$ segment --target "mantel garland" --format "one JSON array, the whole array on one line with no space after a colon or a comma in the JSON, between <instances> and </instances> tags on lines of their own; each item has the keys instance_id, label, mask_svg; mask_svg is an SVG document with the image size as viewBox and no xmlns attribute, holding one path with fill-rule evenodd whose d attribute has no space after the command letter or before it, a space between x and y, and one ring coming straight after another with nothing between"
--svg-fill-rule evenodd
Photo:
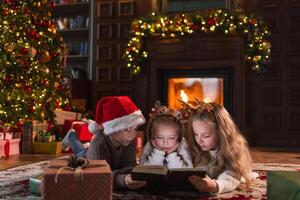
<instances>
[{"instance_id":1,"label":"mantel garland","mask_svg":"<svg viewBox=\"0 0 300 200\"><path fill-rule=\"evenodd\" d=\"M145 64L148 55L144 42L147 36L161 35L163 37L179 37L190 34L197 33L215 33L232 34L236 33L245 35L246 39L245 61L250 64L252 71L259 73L264 71L271 60L270 52L271 44L269 40L270 32L266 24L262 18L253 14L247 16L242 9L231 11L218 9L209 11L193 13L179 14L171 16L164 16L153 13L145 18L135 19L132 23L130 33L131 37L126 47L124 56L127 63L127 67L135 74L140 73L142 68Z\"/></svg>"}]
</instances>

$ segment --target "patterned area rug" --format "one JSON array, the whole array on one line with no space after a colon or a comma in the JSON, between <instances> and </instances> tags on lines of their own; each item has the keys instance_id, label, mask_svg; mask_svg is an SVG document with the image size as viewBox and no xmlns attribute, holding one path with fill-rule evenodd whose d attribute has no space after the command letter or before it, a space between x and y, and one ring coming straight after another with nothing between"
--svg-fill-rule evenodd
<instances>
[{"instance_id":1,"label":"patterned area rug","mask_svg":"<svg viewBox=\"0 0 300 200\"><path fill-rule=\"evenodd\" d=\"M259 176L248 189L244 189L241 188L235 191L228 193L216 196L212 196L202 195L201 197L189 196L186 194L182 194L178 197L179 194L173 194L175 193L167 194L153 195L148 193L126 192L119 192L113 194L113 200L128 200L137 199L154 200L185 199L192 199L190 198L201 200L258 200L262 200L266 199L266 177L267 171L272 170L300 171L300 164L288 164L266 163L254 163L253 167L254 171L258 172ZM5 170L0 171L0 199L42 199L41 197L30 194L29 189L29 178L38 176L42 174L44 169L47 165L48 161L43 161L37 163L21 166Z\"/></svg>"}]
</instances>

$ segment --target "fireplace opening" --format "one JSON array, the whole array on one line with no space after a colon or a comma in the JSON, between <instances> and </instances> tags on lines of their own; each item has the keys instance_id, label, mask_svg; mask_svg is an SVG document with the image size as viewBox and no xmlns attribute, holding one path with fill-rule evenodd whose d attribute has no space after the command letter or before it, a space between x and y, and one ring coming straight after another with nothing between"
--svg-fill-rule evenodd
<instances>
[{"instance_id":1,"label":"fireplace opening","mask_svg":"<svg viewBox=\"0 0 300 200\"><path fill-rule=\"evenodd\" d=\"M205 102L214 102L224 106L231 114L233 114L232 103L233 100L232 69L228 68L224 68L220 69L187 69L165 70L161 70L159 74L160 78L157 80L160 80L162 84L159 84L160 90L160 95L162 102L170 108L174 109L178 109L182 106L178 100L178 98L190 104L195 105L196 103L195 98Z\"/></svg>"}]
</instances>

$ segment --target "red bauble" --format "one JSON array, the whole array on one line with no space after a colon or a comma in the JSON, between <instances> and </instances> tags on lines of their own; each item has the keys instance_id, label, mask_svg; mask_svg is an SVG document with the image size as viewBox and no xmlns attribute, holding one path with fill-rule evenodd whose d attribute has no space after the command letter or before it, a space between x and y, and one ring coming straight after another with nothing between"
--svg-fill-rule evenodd
<instances>
[{"instance_id":1,"label":"red bauble","mask_svg":"<svg viewBox=\"0 0 300 200\"><path fill-rule=\"evenodd\" d=\"M22 127L24 125L24 121L18 121L17 124L18 127Z\"/></svg>"},{"instance_id":2,"label":"red bauble","mask_svg":"<svg viewBox=\"0 0 300 200\"><path fill-rule=\"evenodd\" d=\"M20 51L22 54L27 54L29 50L28 48L22 47L21 46Z\"/></svg>"},{"instance_id":3,"label":"red bauble","mask_svg":"<svg viewBox=\"0 0 300 200\"><path fill-rule=\"evenodd\" d=\"M3 12L4 16L8 16L9 12L9 11L6 7Z\"/></svg>"},{"instance_id":4,"label":"red bauble","mask_svg":"<svg viewBox=\"0 0 300 200\"><path fill-rule=\"evenodd\" d=\"M195 23L192 27L193 30L196 31L200 29L200 25L196 24Z\"/></svg>"},{"instance_id":5,"label":"red bauble","mask_svg":"<svg viewBox=\"0 0 300 200\"><path fill-rule=\"evenodd\" d=\"M35 109L32 105L29 109L30 114L31 113L34 113L35 111Z\"/></svg>"},{"instance_id":6,"label":"red bauble","mask_svg":"<svg viewBox=\"0 0 300 200\"><path fill-rule=\"evenodd\" d=\"M26 93L28 93L32 92L32 87L30 85L26 84L23 86L23 91Z\"/></svg>"},{"instance_id":7,"label":"red bauble","mask_svg":"<svg viewBox=\"0 0 300 200\"><path fill-rule=\"evenodd\" d=\"M11 75L6 75L4 79L6 82L11 82L13 78Z\"/></svg>"},{"instance_id":8,"label":"red bauble","mask_svg":"<svg viewBox=\"0 0 300 200\"><path fill-rule=\"evenodd\" d=\"M50 5L50 6L53 10L55 7L55 2L51 2Z\"/></svg>"},{"instance_id":9,"label":"red bauble","mask_svg":"<svg viewBox=\"0 0 300 200\"><path fill-rule=\"evenodd\" d=\"M36 31L35 30L31 30L29 33L29 36L32 38L34 38L36 34Z\"/></svg>"},{"instance_id":10,"label":"red bauble","mask_svg":"<svg viewBox=\"0 0 300 200\"><path fill-rule=\"evenodd\" d=\"M39 40L41 36L39 35L41 34L37 33L36 32L35 37L38 41Z\"/></svg>"},{"instance_id":11,"label":"red bauble","mask_svg":"<svg viewBox=\"0 0 300 200\"><path fill-rule=\"evenodd\" d=\"M55 101L56 108L60 108L60 102L57 98Z\"/></svg>"},{"instance_id":12,"label":"red bauble","mask_svg":"<svg viewBox=\"0 0 300 200\"><path fill-rule=\"evenodd\" d=\"M257 22L258 21L254 18L253 18L249 20L252 25L255 25Z\"/></svg>"},{"instance_id":13,"label":"red bauble","mask_svg":"<svg viewBox=\"0 0 300 200\"><path fill-rule=\"evenodd\" d=\"M28 8L24 8L23 12L25 13L23 14L29 14L29 9Z\"/></svg>"},{"instance_id":14,"label":"red bauble","mask_svg":"<svg viewBox=\"0 0 300 200\"><path fill-rule=\"evenodd\" d=\"M6 3L11 3L11 0L4 0L4 3L8 4Z\"/></svg>"},{"instance_id":15,"label":"red bauble","mask_svg":"<svg viewBox=\"0 0 300 200\"><path fill-rule=\"evenodd\" d=\"M216 25L216 18L212 17L213 18L209 18L207 22L210 26Z\"/></svg>"}]
</instances>

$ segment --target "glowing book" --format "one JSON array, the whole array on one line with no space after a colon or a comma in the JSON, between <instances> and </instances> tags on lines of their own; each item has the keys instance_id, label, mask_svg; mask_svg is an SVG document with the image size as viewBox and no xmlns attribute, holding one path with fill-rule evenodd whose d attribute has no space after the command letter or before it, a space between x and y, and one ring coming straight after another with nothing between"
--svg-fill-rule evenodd
<instances>
[{"instance_id":1,"label":"glowing book","mask_svg":"<svg viewBox=\"0 0 300 200\"><path fill-rule=\"evenodd\" d=\"M206 173L205 171L202 171L196 168L184 168L168 169L163 166L151 165L153 166L137 166L132 169L132 180L138 180L147 181L147 185L146 189L149 190L173 191L196 191L195 187L189 182L188 177L195 175L201 177L205 177Z\"/></svg>"}]
</instances>

